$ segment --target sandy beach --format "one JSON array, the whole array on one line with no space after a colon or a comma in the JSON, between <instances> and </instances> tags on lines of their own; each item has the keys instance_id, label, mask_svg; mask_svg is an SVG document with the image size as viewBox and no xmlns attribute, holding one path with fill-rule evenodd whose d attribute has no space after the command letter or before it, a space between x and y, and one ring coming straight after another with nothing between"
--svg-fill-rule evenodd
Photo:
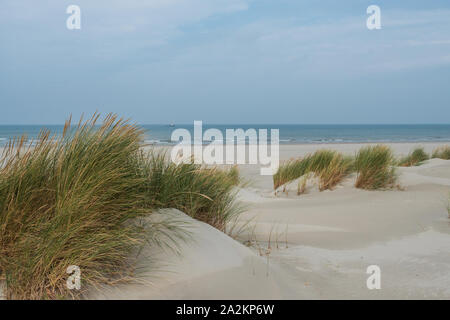
<instances>
[{"instance_id":1,"label":"sandy beach","mask_svg":"<svg viewBox=\"0 0 450 320\"><path fill-rule=\"evenodd\" d=\"M252 183L238 191L240 199L247 209L240 219L241 224L248 223L248 228L235 240L205 224L186 217L190 222L194 241L183 244L181 256L169 251L159 252L157 260L166 266L163 272L145 278L151 285L128 285L95 294L90 298L149 299L450 299L450 223L447 208L450 185L450 160L432 159L418 167L398 168L400 188L384 191L366 191L353 187L355 176L350 176L333 190L320 192L314 184L309 185L305 194L297 195L295 191L274 195L271 176L260 176L258 166L240 166L241 174ZM302 156L317 149L328 148L353 154L362 144L333 144L329 145L285 145L280 147L281 160ZM367 269L371 265L378 265L381 271L381 289L369 290L366 285ZM396 155L407 154L416 144L390 143ZM439 144L420 144L429 152Z\"/></svg>"}]
</instances>

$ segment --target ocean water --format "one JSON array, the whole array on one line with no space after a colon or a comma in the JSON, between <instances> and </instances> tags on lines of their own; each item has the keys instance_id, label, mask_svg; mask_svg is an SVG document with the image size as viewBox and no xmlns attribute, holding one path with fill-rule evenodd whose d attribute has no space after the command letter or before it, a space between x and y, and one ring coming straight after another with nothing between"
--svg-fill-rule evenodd
<instances>
[{"instance_id":1,"label":"ocean water","mask_svg":"<svg viewBox=\"0 0 450 320\"><path fill-rule=\"evenodd\" d=\"M450 124L446 125L276 125L272 124L258 125L207 125L203 124L203 132L210 128L215 128L221 131L225 140L226 134L226 129L236 129L241 128L245 130L252 128L257 129L267 129L270 137L270 129L279 129L280 143L285 144L328 143L349 143L372 142L450 142ZM27 135L28 140L32 141L37 139L40 131L45 127L55 134L60 135L63 129L63 125L0 125L0 145L7 143L11 138L19 136L23 134ZM182 128L189 130L193 140L193 124L172 126L166 125L140 125L145 131L145 142L149 144L164 145L176 143L171 140L171 134L175 129Z\"/></svg>"}]
</instances>

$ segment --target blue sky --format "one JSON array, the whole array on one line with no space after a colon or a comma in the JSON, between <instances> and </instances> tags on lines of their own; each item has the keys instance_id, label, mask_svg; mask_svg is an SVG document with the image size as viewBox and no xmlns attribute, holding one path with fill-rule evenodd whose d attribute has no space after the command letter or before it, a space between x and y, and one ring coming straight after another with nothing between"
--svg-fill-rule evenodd
<instances>
[{"instance_id":1,"label":"blue sky","mask_svg":"<svg viewBox=\"0 0 450 320\"><path fill-rule=\"evenodd\" d=\"M76 118L84 114L115 112L143 124L162 123L190 123L194 120L215 123L450 123L450 2L437 0L370 0L126 0L33 0L2 0L0 4L0 124L61 124L71 113ZM82 13L82 29L70 31L66 27L66 7L71 4L79 5ZM366 28L366 9L371 3L381 7L382 29L370 31Z\"/></svg>"}]
</instances>

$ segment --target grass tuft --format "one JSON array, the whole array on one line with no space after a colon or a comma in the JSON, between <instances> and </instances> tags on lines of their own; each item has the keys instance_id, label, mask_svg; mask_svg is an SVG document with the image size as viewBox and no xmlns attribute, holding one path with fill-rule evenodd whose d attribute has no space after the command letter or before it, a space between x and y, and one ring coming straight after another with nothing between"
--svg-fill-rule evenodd
<instances>
[{"instance_id":1,"label":"grass tuft","mask_svg":"<svg viewBox=\"0 0 450 320\"><path fill-rule=\"evenodd\" d=\"M438 158L446 160L450 160L450 145L445 145L447 146L442 146L435 149L432 154L432 158Z\"/></svg>"},{"instance_id":2,"label":"grass tuft","mask_svg":"<svg viewBox=\"0 0 450 320\"><path fill-rule=\"evenodd\" d=\"M423 147L417 147L408 155L400 159L397 165L400 166L404 167L417 166L421 165L422 163L430 158L430 156L425 152Z\"/></svg>"},{"instance_id":3,"label":"grass tuft","mask_svg":"<svg viewBox=\"0 0 450 320\"><path fill-rule=\"evenodd\" d=\"M300 159L290 160L280 165L277 171L273 176L273 182L275 190L281 186L300 177L309 172L309 161L310 155Z\"/></svg>"},{"instance_id":4,"label":"grass tuft","mask_svg":"<svg viewBox=\"0 0 450 320\"><path fill-rule=\"evenodd\" d=\"M142 206L143 196L137 190L143 180L137 173L136 157L142 138L141 130L123 120L111 115L97 128L98 114L88 121L79 123L75 130L71 130L70 120L66 123L63 136L59 138L51 137L47 131L41 133L35 147L24 147L24 138L11 142L3 154L0 172L0 272L5 275L8 289L6 297L17 299L52 299L77 295L66 288L67 266L78 265L82 271L83 287L94 286L129 277L132 269L129 254L135 247L145 243L145 227L129 222L145 214Z\"/></svg>"},{"instance_id":5,"label":"grass tuft","mask_svg":"<svg viewBox=\"0 0 450 320\"><path fill-rule=\"evenodd\" d=\"M235 166L228 170L222 170L216 167L209 168L193 163L187 163L175 164L167 160L165 153L152 153L148 158L145 188L145 192L148 196L149 205L156 208L175 208L184 212L194 218L207 223L224 232L227 232L227 224L234 219L241 213L243 208L236 202L237 189L234 187L240 182L238 169Z\"/></svg>"},{"instance_id":6,"label":"grass tuft","mask_svg":"<svg viewBox=\"0 0 450 320\"><path fill-rule=\"evenodd\" d=\"M241 180L239 169L237 165L232 165L226 172L226 174L231 181L232 184L236 186L241 185L242 181L242 178Z\"/></svg>"},{"instance_id":7,"label":"grass tuft","mask_svg":"<svg viewBox=\"0 0 450 320\"><path fill-rule=\"evenodd\" d=\"M147 218L153 209L173 207L185 211L188 215L211 224L221 230L226 231L228 222L240 213L241 209L236 202L235 186L240 180L237 168L222 170L190 164L176 165L166 160L163 155L152 153L148 155L142 152L143 133L141 129L113 115L108 115L101 125L96 125L100 116L94 115L91 119L74 127L67 120L62 137L51 137L49 131L43 131L34 146L25 146L25 137L11 141L0 159L0 279L6 279L6 298L11 299L46 299L79 298L89 289L123 281L136 280L135 267L140 249L146 244L172 246L187 234L175 220L156 221ZM66 287L67 267L77 265L81 271L82 291L70 290Z\"/></svg>"},{"instance_id":8,"label":"grass tuft","mask_svg":"<svg viewBox=\"0 0 450 320\"><path fill-rule=\"evenodd\" d=\"M329 164L319 171L318 171L317 175L319 178L319 190L322 191L329 189L333 189L340 181L352 171L353 167L353 158L349 157L345 157L341 154L335 153Z\"/></svg>"},{"instance_id":9,"label":"grass tuft","mask_svg":"<svg viewBox=\"0 0 450 320\"><path fill-rule=\"evenodd\" d=\"M301 177L306 174L313 173L319 178L319 189L322 191L327 189L331 189L343 179L347 175L352 171L353 165L353 161L351 157L346 157L336 151L328 150L319 150L314 153L307 155L301 159L291 160L280 166L273 178L274 184L274 190L285 184ZM304 191L305 180L299 185L298 192Z\"/></svg>"},{"instance_id":10,"label":"grass tuft","mask_svg":"<svg viewBox=\"0 0 450 320\"><path fill-rule=\"evenodd\" d=\"M357 188L368 189L370 190L390 188L395 185L397 177L393 166L394 160L393 154L391 149L384 145L378 145L374 146L369 146L361 148L357 154L355 160L355 168L357 172L357 177L355 185Z\"/></svg>"}]
</instances>

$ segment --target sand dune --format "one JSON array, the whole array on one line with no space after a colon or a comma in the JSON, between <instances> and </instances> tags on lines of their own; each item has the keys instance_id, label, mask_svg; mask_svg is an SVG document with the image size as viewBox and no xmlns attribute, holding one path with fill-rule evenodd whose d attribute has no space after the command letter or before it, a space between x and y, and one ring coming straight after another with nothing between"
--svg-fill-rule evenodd
<instances>
[{"instance_id":1,"label":"sand dune","mask_svg":"<svg viewBox=\"0 0 450 320\"><path fill-rule=\"evenodd\" d=\"M191 239L179 246L180 255L168 250L163 251L155 248L147 248L140 261L140 267L146 266L153 261L155 265L150 268L148 274L142 273L139 277L143 284L129 284L111 288L107 288L99 292L92 293L89 298L112 299L281 299L293 296L284 272L279 272L277 266L272 267L268 261L245 246L212 227L204 223L194 220L176 209L162 210L162 217L176 217L189 224ZM149 259L144 258L149 255Z\"/></svg>"},{"instance_id":2,"label":"sand dune","mask_svg":"<svg viewBox=\"0 0 450 320\"><path fill-rule=\"evenodd\" d=\"M399 179L402 190L374 191L359 190L353 187L355 177L351 176L332 191L319 192L316 186L310 185L306 194L297 196L295 182L288 194L279 193L276 197L271 188L270 177L258 177L259 183L253 185L252 194L247 190L242 198L248 197L249 210L243 216L254 223L254 229L241 237L257 239L261 245L266 245L270 237L272 243L279 241L279 249L271 252L272 262L284 266L286 272L297 279L303 293L308 292L308 298L320 297L332 299L347 298L383 298L394 299L417 298L450 298L450 222L446 208L450 186L450 160L433 159L418 167L399 168ZM373 264L380 266L383 278L382 290L368 290L366 286L366 268ZM287 158L300 156L310 151L305 147L290 146L282 153ZM353 152L354 145L330 145L321 147L328 147L342 151ZM393 144L396 154L404 154L410 151L403 145ZM254 172L244 169L243 174L250 177ZM265 199L258 203L253 200L258 196Z\"/></svg>"},{"instance_id":3,"label":"sand dune","mask_svg":"<svg viewBox=\"0 0 450 320\"><path fill-rule=\"evenodd\" d=\"M102 299L323 299L393 299L426 298L450 299L450 221L446 207L450 190L450 160L432 159L417 167L398 168L401 189L382 191L367 191L354 188L354 176L349 177L331 191L320 192L312 182L306 194L297 196L294 184L292 192L275 194L272 188L272 176L259 176L259 166L240 166L241 174L253 182L239 191L239 198L249 209L242 217L241 223L249 223L250 227L235 240L206 224L193 220L177 210L170 209L152 218L177 216L189 224L192 240L182 244L178 254L173 251L147 247L138 267L151 267L140 275L141 284L129 284L91 292L87 298ZM356 144L281 146L280 154L284 160L326 147L349 153L355 152L361 145ZM378 265L381 269L381 290L369 290L366 286L368 265ZM408 153L414 144L391 144L397 155ZM431 151L437 144L425 144L426 151ZM242 244L250 241L253 245L249 247Z\"/></svg>"},{"instance_id":4,"label":"sand dune","mask_svg":"<svg viewBox=\"0 0 450 320\"><path fill-rule=\"evenodd\" d=\"M191 222L194 242L184 244L181 249L182 255L178 256L172 252L159 252L156 259L165 265L158 274L144 278L152 285L129 285L104 292L94 297L128 299L134 298L179 299L241 299L245 298L266 299L276 298L301 299L344 299L363 298L367 299L450 298L450 223L446 209L446 203L450 189L450 160L431 159L421 166L399 169L400 190L378 191L365 191L353 187L355 176L350 176L332 191L319 192L314 183L309 186L306 194L297 196L295 190L287 195L282 193L274 195L271 177L259 176L259 168L255 166L241 166L241 174L253 182L239 191L239 199L250 208L242 217L242 223L250 221L250 226L236 241L209 226L186 217ZM327 147L350 153L354 152L361 146L356 144L331 145L281 146L282 159L300 156L308 152ZM366 268L372 264L379 265L382 273L382 289L369 291L366 286ZM402 144L390 144L398 155L407 154L414 145ZM249 248L241 244L253 240L253 246ZM429 152L435 145L424 145ZM171 214L183 214L172 210Z\"/></svg>"}]
</instances>

